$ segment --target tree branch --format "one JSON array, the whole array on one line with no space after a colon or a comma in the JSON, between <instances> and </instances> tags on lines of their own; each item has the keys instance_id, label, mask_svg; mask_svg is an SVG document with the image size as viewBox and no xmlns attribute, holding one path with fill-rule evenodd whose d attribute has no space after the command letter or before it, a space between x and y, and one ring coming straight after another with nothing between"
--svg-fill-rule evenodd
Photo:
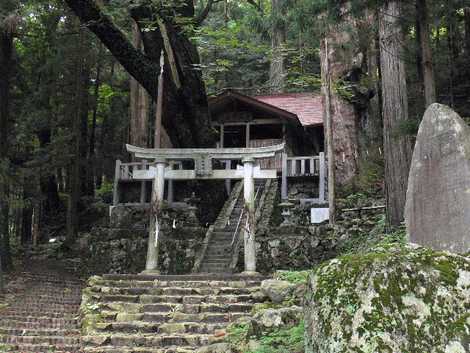
<instances>
[{"instance_id":1,"label":"tree branch","mask_svg":"<svg viewBox=\"0 0 470 353\"><path fill-rule=\"evenodd\" d=\"M196 26L201 26L204 21L207 17L211 10L213 5L213 4L223 1L221 0L208 0L208 1L205 7L198 15L195 19L194 21Z\"/></svg>"},{"instance_id":2,"label":"tree branch","mask_svg":"<svg viewBox=\"0 0 470 353\"><path fill-rule=\"evenodd\" d=\"M263 13L263 10L260 4L256 3L256 1L254 0L247 0L247 2L251 5L255 7L255 9L261 13Z\"/></svg>"},{"instance_id":3,"label":"tree branch","mask_svg":"<svg viewBox=\"0 0 470 353\"><path fill-rule=\"evenodd\" d=\"M138 49L136 49L123 33L101 9L93 0L64 0L75 14L80 18L81 22L93 32L103 43L126 70L130 74L154 97L157 95L157 77L160 71L159 63L152 60Z\"/></svg>"}]
</instances>

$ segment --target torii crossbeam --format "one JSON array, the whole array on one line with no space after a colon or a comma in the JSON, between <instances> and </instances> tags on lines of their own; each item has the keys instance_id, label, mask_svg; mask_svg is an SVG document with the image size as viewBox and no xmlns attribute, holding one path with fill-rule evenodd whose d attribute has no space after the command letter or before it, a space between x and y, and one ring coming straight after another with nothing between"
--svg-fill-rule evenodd
<instances>
[{"instance_id":1,"label":"torii crossbeam","mask_svg":"<svg viewBox=\"0 0 470 353\"><path fill-rule=\"evenodd\" d=\"M218 179L244 179L244 195L246 214L246 223L244 229L245 274L256 274L256 252L254 214L255 208L254 201L254 179L272 179L277 178L277 170L261 170L259 166L255 166L255 160L258 159L274 157L276 153L284 150L285 144L283 143L278 145L254 148L224 148L220 149L212 148L162 149L154 149L142 148L130 145L126 145L128 152L132 153L136 158L154 159L156 167L149 170L135 171L134 178L144 180L153 178L151 221L146 266L144 273L158 273L158 238L160 230L159 215L163 200L165 179L171 180ZM242 160L243 168L235 170L213 170L212 160ZM181 161L184 160L194 160L194 170L172 170L166 167L169 161Z\"/></svg>"}]
</instances>

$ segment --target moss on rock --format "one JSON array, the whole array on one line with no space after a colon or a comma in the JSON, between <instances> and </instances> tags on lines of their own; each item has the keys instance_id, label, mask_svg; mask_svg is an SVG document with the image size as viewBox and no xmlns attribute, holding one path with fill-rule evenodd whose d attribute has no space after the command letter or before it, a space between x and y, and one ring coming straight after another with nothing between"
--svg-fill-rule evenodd
<instances>
[{"instance_id":1,"label":"moss on rock","mask_svg":"<svg viewBox=\"0 0 470 353\"><path fill-rule=\"evenodd\" d=\"M306 334L306 352L325 353L362 352L425 352L429 353L464 352L469 349L470 339L470 258L445 252L439 252L424 248L415 248L408 245L391 244L377 247L369 253L357 255L347 255L330 261L319 267L309 280L307 295Z\"/></svg>"}]
</instances>

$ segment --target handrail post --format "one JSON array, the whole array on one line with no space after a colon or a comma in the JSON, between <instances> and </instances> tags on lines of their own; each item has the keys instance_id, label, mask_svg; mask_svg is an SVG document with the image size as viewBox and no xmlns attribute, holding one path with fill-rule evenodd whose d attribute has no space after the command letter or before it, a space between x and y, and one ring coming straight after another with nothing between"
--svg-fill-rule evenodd
<instances>
[{"instance_id":1,"label":"handrail post","mask_svg":"<svg viewBox=\"0 0 470 353\"><path fill-rule=\"evenodd\" d=\"M121 174L121 162L120 160L116 160L115 170L115 174L113 190L113 206L115 206L119 204L119 182Z\"/></svg>"},{"instance_id":2,"label":"handrail post","mask_svg":"<svg viewBox=\"0 0 470 353\"><path fill-rule=\"evenodd\" d=\"M168 203L170 204L174 202L174 185L173 180L169 179L167 182L168 189L167 190L167 195ZM174 164L170 162L169 167L170 169L174 169Z\"/></svg>"},{"instance_id":3,"label":"handrail post","mask_svg":"<svg viewBox=\"0 0 470 353\"><path fill-rule=\"evenodd\" d=\"M283 200L287 199L288 195L287 175L287 155L284 151L282 154L282 173L281 192L281 199Z\"/></svg>"},{"instance_id":4,"label":"handrail post","mask_svg":"<svg viewBox=\"0 0 470 353\"><path fill-rule=\"evenodd\" d=\"M226 179L225 182L226 191L228 196L230 196L231 192L231 181L230 179ZM231 160L227 160L223 163L225 163L225 170L230 170L231 168Z\"/></svg>"},{"instance_id":5,"label":"handrail post","mask_svg":"<svg viewBox=\"0 0 470 353\"><path fill-rule=\"evenodd\" d=\"M326 170L325 165L325 156L324 152L320 152L319 157L320 166L319 173L319 202L324 204L325 200L325 180L326 182L325 173Z\"/></svg>"},{"instance_id":6,"label":"handrail post","mask_svg":"<svg viewBox=\"0 0 470 353\"><path fill-rule=\"evenodd\" d=\"M146 182L144 179L141 183L141 188L140 203L143 204L145 203L146 199ZM146 170L147 168L147 160L144 159L142 162L142 170Z\"/></svg>"}]
</instances>

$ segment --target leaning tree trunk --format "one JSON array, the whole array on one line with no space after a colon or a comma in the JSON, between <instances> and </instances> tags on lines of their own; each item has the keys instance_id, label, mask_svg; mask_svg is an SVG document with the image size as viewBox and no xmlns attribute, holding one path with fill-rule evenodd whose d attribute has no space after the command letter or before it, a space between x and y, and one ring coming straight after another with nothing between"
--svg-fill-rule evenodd
<instances>
[{"instance_id":1,"label":"leaning tree trunk","mask_svg":"<svg viewBox=\"0 0 470 353\"><path fill-rule=\"evenodd\" d=\"M272 10L272 52L269 75L270 91L273 93L281 93L285 90L286 72L285 58L286 32L286 26L283 11L282 0L271 0Z\"/></svg>"},{"instance_id":2,"label":"leaning tree trunk","mask_svg":"<svg viewBox=\"0 0 470 353\"><path fill-rule=\"evenodd\" d=\"M412 146L410 137L400 133L400 125L408 119L408 108L405 64L403 58L403 35L399 21L401 14L399 1L388 1L382 7L379 22L380 54L381 59L382 91L384 131L385 179L387 210L387 219L390 225L397 226L403 221L409 170L411 159Z\"/></svg>"},{"instance_id":3,"label":"leaning tree trunk","mask_svg":"<svg viewBox=\"0 0 470 353\"><path fill-rule=\"evenodd\" d=\"M148 134L149 110L150 106L149 105L150 99L148 94L138 81L131 76L130 81L130 119L129 140L130 144L141 147L147 147L149 135ZM137 23L134 20L132 33L133 37L133 44L136 49L142 50L143 46L141 33Z\"/></svg>"},{"instance_id":4,"label":"leaning tree trunk","mask_svg":"<svg viewBox=\"0 0 470 353\"><path fill-rule=\"evenodd\" d=\"M144 23L154 23L158 25L144 33L143 38L145 54L135 48L132 44L93 0L66 0L66 2L88 28L93 31L121 64L147 91L155 99L157 95L157 78L160 71L159 61L161 49L165 49L165 99L163 105L163 124L174 145L183 147L206 146L211 146L215 140L215 136L210 128L207 98L201 72L198 68L200 61L196 48L187 36L187 31L182 28L179 19L183 18L187 19L194 18L194 6L192 1L187 0L182 3L176 3L174 8L169 10L165 7L159 8L145 6L137 6L131 7L131 15L140 26Z\"/></svg>"},{"instance_id":5,"label":"leaning tree trunk","mask_svg":"<svg viewBox=\"0 0 470 353\"><path fill-rule=\"evenodd\" d=\"M425 108L431 104L436 102L436 88L435 83L431 48L430 43L430 37L428 21L428 12L426 0L416 0L417 18L417 24L419 28L419 42L421 57L421 68L424 91Z\"/></svg>"}]
</instances>

